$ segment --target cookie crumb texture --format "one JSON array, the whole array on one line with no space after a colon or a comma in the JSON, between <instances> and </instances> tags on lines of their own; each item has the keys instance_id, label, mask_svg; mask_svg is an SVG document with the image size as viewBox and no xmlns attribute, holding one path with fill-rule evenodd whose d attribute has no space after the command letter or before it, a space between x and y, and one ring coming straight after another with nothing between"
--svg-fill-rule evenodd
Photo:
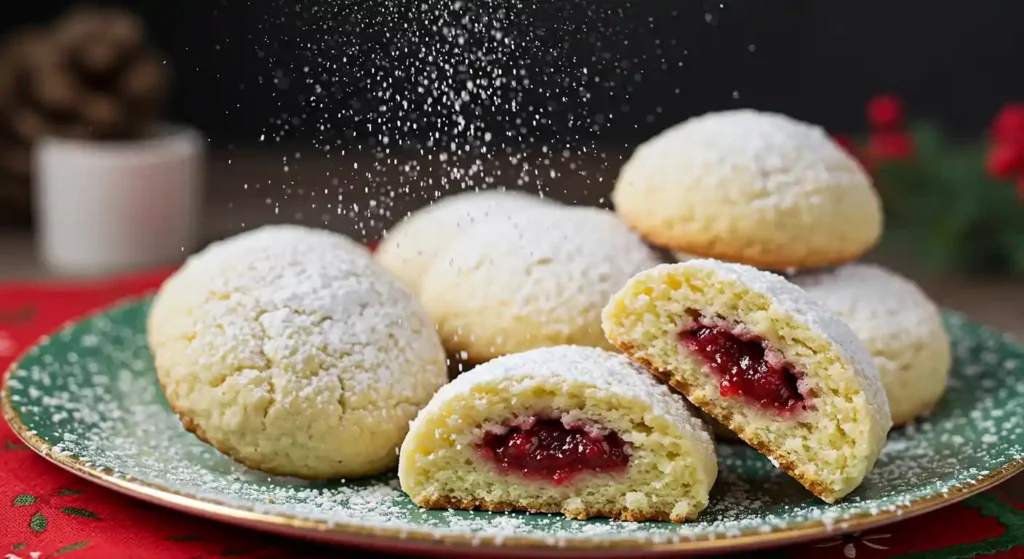
<instances>
[{"instance_id":1,"label":"cookie crumb texture","mask_svg":"<svg viewBox=\"0 0 1024 559\"><path fill-rule=\"evenodd\" d=\"M857 487L874 466L893 422L878 373L864 346L844 323L800 289L780 276L743 265L700 259L683 263L662 265L636 275L610 300L603 313L603 327L608 338L625 353L688 397L691 402L764 454L824 501L835 502Z\"/></svg>"},{"instance_id":2,"label":"cookie crumb texture","mask_svg":"<svg viewBox=\"0 0 1024 559\"><path fill-rule=\"evenodd\" d=\"M661 260L639 237L607 210L584 207L553 206L522 213L497 223L481 223L439 255L423 280L421 298L450 354L464 354L469 362L480 363L502 355L555 345L579 345L612 349L601 331L600 312L609 297L635 273L659 264Z\"/></svg>"},{"instance_id":3,"label":"cookie crumb texture","mask_svg":"<svg viewBox=\"0 0 1024 559\"><path fill-rule=\"evenodd\" d=\"M602 349L577 346L557 346L497 358L462 375L441 390L415 420L401 450L399 477L402 489L421 507L561 513L570 518L608 517L628 521L658 520L680 522L695 518L708 504L709 492L717 476L717 460L710 432L683 400L622 356Z\"/></svg>"},{"instance_id":4,"label":"cookie crumb texture","mask_svg":"<svg viewBox=\"0 0 1024 559\"><path fill-rule=\"evenodd\" d=\"M669 128L641 145L622 167L611 196L617 213L648 241L669 250L777 270L829 266L856 260L879 241L884 219L880 199L864 169L819 127L783 115L744 109L704 114Z\"/></svg>"},{"instance_id":5,"label":"cookie crumb texture","mask_svg":"<svg viewBox=\"0 0 1024 559\"><path fill-rule=\"evenodd\" d=\"M931 410L945 393L952 364L952 348L939 308L918 286L908 279L877 265L865 264L850 264L831 271L796 276L792 281L840 317L860 338L873 358L884 386L895 425L901 425Z\"/></svg>"},{"instance_id":6,"label":"cookie crumb texture","mask_svg":"<svg viewBox=\"0 0 1024 559\"><path fill-rule=\"evenodd\" d=\"M314 479L367 476L380 473L395 465L397 450L412 418L446 380L444 351L429 319L409 291L387 277L364 248L345 237L330 232L294 226L267 226L214 244L194 256L162 286L153 303L147 324L148 340L166 398L187 430L241 463L268 473Z\"/></svg>"}]
</instances>

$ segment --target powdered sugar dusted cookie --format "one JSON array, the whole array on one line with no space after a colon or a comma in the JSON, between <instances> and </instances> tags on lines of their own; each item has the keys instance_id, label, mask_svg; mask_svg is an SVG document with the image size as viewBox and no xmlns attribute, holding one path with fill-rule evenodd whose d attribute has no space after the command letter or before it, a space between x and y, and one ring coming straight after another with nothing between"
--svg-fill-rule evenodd
<instances>
[{"instance_id":1,"label":"powdered sugar dusted cookie","mask_svg":"<svg viewBox=\"0 0 1024 559\"><path fill-rule=\"evenodd\" d=\"M686 403L622 356L593 347L561 346L533 350L496 359L467 372L442 389L416 418L401 448L399 475L402 488L419 506L434 508L484 509L494 511L517 510L562 513L571 518L608 517L630 521L657 520L680 522L694 517L708 505L708 494L717 476L716 454L710 432L691 412Z\"/></svg>"},{"instance_id":2,"label":"powdered sugar dusted cookie","mask_svg":"<svg viewBox=\"0 0 1024 559\"><path fill-rule=\"evenodd\" d=\"M882 231L881 201L862 167L820 128L783 115L749 110L735 110L705 114L671 127L640 146L622 168L612 195L616 212L648 241L670 250L777 270L829 266L854 260L875 245Z\"/></svg>"},{"instance_id":3,"label":"powdered sugar dusted cookie","mask_svg":"<svg viewBox=\"0 0 1024 559\"><path fill-rule=\"evenodd\" d=\"M481 363L495 357L539 347L569 344L611 348L601 332L600 313L608 298L633 274L660 263L656 254L610 212L598 208L554 206L491 223L484 223L461 236L437 257L423 279L420 296L448 351L472 363Z\"/></svg>"},{"instance_id":4,"label":"powdered sugar dusted cookie","mask_svg":"<svg viewBox=\"0 0 1024 559\"><path fill-rule=\"evenodd\" d=\"M396 452L412 418L447 379L444 352L431 321L409 291L389 278L356 243L333 233L292 226L270 226L210 245L192 258L161 287L148 317L148 335L161 386L185 428L239 462L265 472L314 479L363 476L380 473L396 464Z\"/></svg>"},{"instance_id":5,"label":"powdered sugar dusted cookie","mask_svg":"<svg viewBox=\"0 0 1024 559\"><path fill-rule=\"evenodd\" d=\"M493 190L467 192L445 197L413 213L390 230L377 247L374 255L377 262L412 290L417 293L424 275L438 253L442 251L467 229L479 223L499 222L518 212L557 204L538 196L516 191Z\"/></svg>"},{"instance_id":6,"label":"powdered sugar dusted cookie","mask_svg":"<svg viewBox=\"0 0 1024 559\"><path fill-rule=\"evenodd\" d=\"M689 400L774 461L824 501L835 502L857 487L875 463L893 422L879 375L866 349L850 328L798 287L779 276L747 266L710 260L693 260L683 263L663 265L636 275L611 299L603 313L603 327L610 342L687 396Z\"/></svg>"},{"instance_id":7,"label":"powdered sugar dusted cookie","mask_svg":"<svg viewBox=\"0 0 1024 559\"><path fill-rule=\"evenodd\" d=\"M952 358L950 343L939 309L917 285L902 276L878 266L866 264L852 264L827 272L797 276L792 281L843 319L864 343L875 362L884 385L895 424L900 425L930 410L945 393Z\"/></svg>"}]
</instances>

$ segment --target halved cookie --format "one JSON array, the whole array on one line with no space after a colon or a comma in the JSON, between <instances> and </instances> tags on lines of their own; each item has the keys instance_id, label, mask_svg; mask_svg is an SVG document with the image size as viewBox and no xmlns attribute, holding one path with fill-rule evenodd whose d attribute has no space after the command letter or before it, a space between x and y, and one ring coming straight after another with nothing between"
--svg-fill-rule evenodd
<instances>
[{"instance_id":1,"label":"halved cookie","mask_svg":"<svg viewBox=\"0 0 1024 559\"><path fill-rule=\"evenodd\" d=\"M577 346L555 346L501 357L474 368L443 387L413 422L400 452L399 477L402 488L413 501L424 508L506 510L561 513L571 518L607 517L630 521L658 520L679 522L696 517L707 505L709 492L718 472L713 440L707 427L693 414L687 403L623 356L601 349Z\"/></svg>"},{"instance_id":2,"label":"halved cookie","mask_svg":"<svg viewBox=\"0 0 1024 559\"><path fill-rule=\"evenodd\" d=\"M835 502L857 487L874 465L893 422L875 364L851 329L800 289L780 276L743 265L707 260L693 260L682 263L661 265L636 275L613 297L603 311L603 328L609 340L632 358L669 383L699 407L777 463L780 467L825 501Z\"/></svg>"}]
</instances>

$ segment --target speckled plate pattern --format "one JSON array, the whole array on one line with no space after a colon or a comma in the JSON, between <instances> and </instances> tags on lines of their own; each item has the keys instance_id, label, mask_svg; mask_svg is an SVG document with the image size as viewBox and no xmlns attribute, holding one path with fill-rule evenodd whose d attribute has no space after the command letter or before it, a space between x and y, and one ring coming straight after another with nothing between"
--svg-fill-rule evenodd
<instances>
[{"instance_id":1,"label":"speckled plate pattern","mask_svg":"<svg viewBox=\"0 0 1024 559\"><path fill-rule=\"evenodd\" d=\"M315 483L273 477L241 467L184 431L163 397L145 341L145 323L149 299L122 302L108 311L70 325L29 350L10 371L3 392L4 414L16 433L44 457L94 482L172 508L249 527L329 541L396 550L451 553L453 545L465 553L598 556L641 552L708 553L780 545L881 525L948 504L996 484L1024 468L1024 347L1007 337L951 313L945 315L955 346L955 365L948 394L928 418L893 432L873 472L853 494L835 506L821 503L751 448L727 444L720 445L720 475L708 507L697 521L688 524L614 522L605 520L575 521L552 515L420 510L403 495L393 474L368 480Z\"/></svg>"}]
</instances>

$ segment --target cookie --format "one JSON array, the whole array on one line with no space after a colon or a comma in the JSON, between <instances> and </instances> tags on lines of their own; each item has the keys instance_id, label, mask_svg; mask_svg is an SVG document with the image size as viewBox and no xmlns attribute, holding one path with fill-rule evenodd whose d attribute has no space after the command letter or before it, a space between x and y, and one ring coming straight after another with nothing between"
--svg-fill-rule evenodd
<instances>
[{"instance_id":1,"label":"cookie","mask_svg":"<svg viewBox=\"0 0 1024 559\"><path fill-rule=\"evenodd\" d=\"M709 260L693 260L683 263L663 265L637 275L612 297L603 313L603 326L608 339L633 359L670 384L701 409L768 457L818 497L831 504L854 490L873 467L892 424L886 396L874 364L860 340L842 321L799 288L780 276L742 265Z\"/></svg>"},{"instance_id":2,"label":"cookie","mask_svg":"<svg viewBox=\"0 0 1024 559\"><path fill-rule=\"evenodd\" d=\"M557 204L538 196L516 191L492 190L488 191L472 191L445 197L413 213L393 227L377 245L374 255L376 261L415 293L419 292L421 281L437 254L446 248L463 232L479 223L499 222L518 212Z\"/></svg>"},{"instance_id":3,"label":"cookie","mask_svg":"<svg viewBox=\"0 0 1024 559\"><path fill-rule=\"evenodd\" d=\"M161 386L184 427L225 454L250 467L274 474L311 479L349 478L382 473L395 465L397 450L417 412L447 380L444 350L431 323L414 296L373 263L367 251L342 235L294 226L269 226L216 243L190 258L158 291L148 318L148 336Z\"/></svg>"},{"instance_id":4,"label":"cookie","mask_svg":"<svg viewBox=\"0 0 1024 559\"><path fill-rule=\"evenodd\" d=\"M480 225L459 238L435 259L423 278L420 297L449 352L472 365L506 354L555 345L578 345L611 348L601 332L600 313L607 300L631 275L660 263L656 254L611 212L597 208L553 206Z\"/></svg>"},{"instance_id":5,"label":"cookie","mask_svg":"<svg viewBox=\"0 0 1024 559\"><path fill-rule=\"evenodd\" d=\"M802 269L796 268L776 269L758 268L784 277L788 279L807 273L815 273L821 271L828 271L834 269L833 267L828 267L824 268L814 268ZM667 262L685 262L689 260L702 259L702 257L691 254L676 252L668 252Z\"/></svg>"},{"instance_id":6,"label":"cookie","mask_svg":"<svg viewBox=\"0 0 1024 559\"><path fill-rule=\"evenodd\" d=\"M861 339L874 360L886 392L894 423L901 425L931 410L941 398L946 389L952 360L950 341L939 310L935 303L912 281L882 267L868 264L850 264L828 272L796 276L792 281L841 318Z\"/></svg>"},{"instance_id":7,"label":"cookie","mask_svg":"<svg viewBox=\"0 0 1024 559\"><path fill-rule=\"evenodd\" d=\"M472 509L561 513L571 518L607 517L630 521L656 520L681 522L696 517L708 504L709 492L717 476L716 450L708 429L692 413L686 403L621 355L590 347L562 346L538 349L498 358L460 376L440 391L414 421L401 449L399 476L402 489L421 507L440 509Z\"/></svg>"},{"instance_id":8,"label":"cookie","mask_svg":"<svg viewBox=\"0 0 1024 559\"><path fill-rule=\"evenodd\" d=\"M778 114L743 109L705 114L669 128L641 145L621 169L612 194L615 211L650 243L672 251L777 270L831 266L855 260L876 244L884 226L880 199L864 169L819 127Z\"/></svg>"}]
</instances>

